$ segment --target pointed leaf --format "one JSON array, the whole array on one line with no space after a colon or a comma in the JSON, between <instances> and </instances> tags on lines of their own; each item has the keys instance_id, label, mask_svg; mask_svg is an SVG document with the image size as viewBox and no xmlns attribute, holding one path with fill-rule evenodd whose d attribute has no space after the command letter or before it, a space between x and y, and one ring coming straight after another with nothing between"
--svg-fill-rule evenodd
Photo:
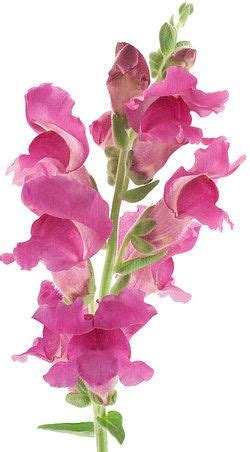
<instances>
[{"instance_id":1,"label":"pointed leaf","mask_svg":"<svg viewBox=\"0 0 250 452\"><path fill-rule=\"evenodd\" d=\"M146 235L154 229L156 225L156 223L154 220L148 219L142 219L134 226L133 231L133 235L139 236L143 236Z\"/></svg>"},{"instance_id":2,"label":"pointed leaf","mask_svg":"<svg viewBox=\"0 0 250 452\"><path fill-rule=\"evenodd\" d=\"M80 408L84 408L90 405L91 401L88 395L86 395L79 393L70 393L66 395L66 401L70 404Z\"/></svg>"},{"instance_id":3,"label":"pointed leaf","mask_svg":"<svg viewBox=\"0 0 250 452\"><path fill-rule=\"evenodd\" d=\"M152 253L155 249L155 248L152 244L141 238L136 236L132 236L131 238L131 242L134 248L139 252L143 254L148 254Z\"/></svg>"},{"instance_id":4,"label":"pointed leaf","mask_svg":"<svg viewBox=\"0 0 250 452\"><path fill-rule=\"evenodd\" d=\"M159 181L160 180L157 180L150 183L140 187L126 191L123 196L123 200L124 200L131 203L138 202L145 198L147 195L149 193L158 185Z\"/></svg>"},{"instance_id":5,"label":"pointed leaf","mask_svg":"<svg viewBox=\"0 0 250 452\"><path fill-rule=\"evenodd\" d=\"M124 262L116 268L116 271L121 274L128 274L133 272L157 261L165 256L167 252L163 250L163 252L158 253L148 256L136 258L129 260Z\"/></svg>"},{"instance_id":6,"label":"pointed leaf","mask_svg":"<svg viewBox=\"0 0 250 452\"><path fill-rule=\"evenodd\" d=\"M127 286L130 280L131 276L131 275L128 274L118 278L111 290L111 294L117 295L118 294Z\"/></svg>"},{"instance_id":7,"label":"pointed leaf","mask_svg":"<svg viewBox=\"0 0 250 452\"><path fill-rule=\"evenodd\" d=\"M38 429L48 430L51 431L65 433L73 434L75 435L89 437L94 437L94 423L92 422L82 422L80 423L64 423L50 424L46 424L38 426Z\"/></svg>"},{"instance_id":8,"label":"pointed leaf","mask_svg":"<svg viewBox=\"0 0 250 452\"><path fill-rule=\"evenodd\" d=\"M123 443L125 438L125 434L124 430L122 426L122 417L120 413L116 411L111 411L105 416L101 417L97 417L97 420L100 426L106 430L113 436L117 439L117 441L121 444Z\"/></svg>"},{"instance_id":9,"label":"pointed leaf","mask_svg":"<svg viewBox=\"0 0 250 452\"><path fill-rule=\"evenodd\" d=\"M113 133L115 141L116 144L118 148L123 150L127 149L129 142L129 138L124 126L122 119L117 116L118 115L113 115L112 123L113 125Z\"/></svg>"}]
</instances>

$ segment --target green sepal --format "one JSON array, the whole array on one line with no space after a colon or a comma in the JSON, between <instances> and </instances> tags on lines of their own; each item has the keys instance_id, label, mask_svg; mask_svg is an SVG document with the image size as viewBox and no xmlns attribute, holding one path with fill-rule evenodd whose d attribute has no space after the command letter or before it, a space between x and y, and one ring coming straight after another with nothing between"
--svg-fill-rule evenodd
<instances>
[{"instance_id":1,"label":"green sepal","mask_svg":"<svg viewBox=\"0 0 250 452\"><path fill-rule=\"evenodd\" d=\"M100 426L109 432L112 436L116 438L119 443L119 444L123 444L125 437L125 433L122 424L122 417L120 413L116 411L111 411L106 415L101 417L99 416L98 415L97 420Z\"/></svg>"},{"instance_id":2,"label":"green sepal","mask_svg":"<svg viewBox=\"0 0 250 452\"><path fill-rule=\"evenodd\" d=\"M120 274L129 274L144 267L153 263L159 260L164 257L167 253L168 252L165 251L158 253L148 256L141 257L132 259L124 262L116 268L116 272Z\"/></svg>"},{"instance_id":3,"label":"green sepal","mask_svg":"<svg viewBox=\"0 0 250 452\"><path fill-rule=\"evenodd\" d=\"M91 392L90 395L91 399L95 404L100 405L104 405L104 402L100 396L96 394Z\"/></svg>"},{"instance_id":4,"label":"green sepal","mask_svg":"<svg viewBox=\"0 0 250 452\"><path fill-rule=\"evenodd\" d=\"M136 224L133 229L133 235L140 236L144 236L151 232L156 226L156 221L149 219L141 219Z\"/></svg>"},{"instance_id":5,"label":"green sepal","mask_svg":"<svg viewBox=\"0 0 250 452\"><path fill-rule=\"evenodd\" d=\"M164 23L161 28L159 33L160 47L163 54L164 55L171 55L175 48L176 44L177 37L177 33L175 27L172 25L168 23Z\"/></svg>"},{"instance_id":6,"label":"green sepal","mask_svg":"<svg viewBox=\"0 0 250 452\"><path fill-rule=\"evenodd\" d=\"M131 242L134 248L139 252L143 254L148 254L152 253L155 249L155 248L152 244L145 240L137 236L133 235L131 238Z\"/></svg>"},{"instance_id":7,"label":"green sepal","mask_svg":"<svg viewBox=\"0 0 250 452\"><path fill-rule=\"evenodd\" d=\"M160 180L156 180L140 187L129 190L124 193L122 197L123 199L124 200L131 203L138 202L142 200L158 185L159 181Z\"/></svg>"},{"instance_id":8,"label":"green sepal","mask_svg":"<svg viewBox=\"0 0 250 452\"><path fill-rule=\"evenodd\" d=\"M158 73L163 62L163 55L160 49L159 51L152 52L150 53L149 58L149 63L152 77L155 78L158 76Z\"/></svg>"},{"instance_id":9,"label":"green sepal","mask_svg":"<svg viewBox=\"0 0 250 452\"><path fill-rule=\"evenodd\" d=\"M38 426L38 429L48 430L51 431L65 433L73 434L75 435L89 437L94 437L94 423L92 422L82 422L80 423L65 423L49 424L45 424Z\"/></svg>"},{"instance_id":10,"label":"green sepal","mask_svg":"<svg viewBox=\"0 0 250 452\"><path fill-rule=\"evenodd\" d=\"M66 401L70 404L79 408L84 408L90 405L91 403L90 397L81 393L68 393L66 396Z\"/></svg>"},{"instance_id":11,"label":"green sepal","mask_svg":"<svg viewBox=\"0 0 250 452\"><path fill-rule=\"evenodd\" d=\"M109 405L110 406L115 404L117 400L117 392L118 391L114 390L108 395L108 401L107 405Z\"/></svg>"},{"instance_id":12,"label":"green sepal","mask_svg":"<svg viewBox=\"0 0 250 452\"><path fill-rule=\"evenodd\" d=\"M124 150L128 148L129 142L129 138L125 128L123 119L117 116L118 115L113 115L112 123L113 125L113 133L116 145L119 147L117 148Z\"/></svg>"},{"instance_id":13,"label":"green sepal","mask_svg":"<svg viewBox=\"0 0 250 452\"><path fill-rule=\"evenodd\" d=\"M191 47L191 42L189 41L178 41L175 48L176 50L181 48L184 47Z\"/></svg>"},{"instance_id":14,"label":"green sepal","mask_svg":"<svg viewBox=\"0 0 250 452\"><path fill-rule=\"evenodd\" d=\"M119 149L117 147L113 146L107 146L104 151L106 156L107 157L109 158L118 157L119 153Z\"/></svg>"},{"instance_id":15,"label":"green sepal","mask_svg":"<svg viewBox=\"0 0 250 452\"><path fill-rule=\"evenodd\" d=\"M128 274L121 277L119 277L111 289L111 294L116 295L120 293L128 284L130 281L131 277L132 276Z\"/></svg>"},{"instance_id":16,"label":"green sepal","mask_svg":"<svg viewBox=\"0 0 250 452\"><path fill-rule=\"evenodd\" d=\"M89 394L88 388L87 387L84 382L81 378L78 378L77 390L81 393L84 394Z\"/></svg>"}]
</instances>

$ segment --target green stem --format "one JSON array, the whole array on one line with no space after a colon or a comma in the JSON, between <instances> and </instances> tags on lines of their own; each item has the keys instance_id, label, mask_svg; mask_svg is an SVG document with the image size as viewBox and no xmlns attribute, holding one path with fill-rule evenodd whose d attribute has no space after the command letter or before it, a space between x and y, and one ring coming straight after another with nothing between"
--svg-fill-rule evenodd
<instances>
[{"instance_id":1,"label":"green stem","mask_svg":"<svg viewBox=\"0 0 250 452\"><path fill-rule=\"evenodd\" d=\"M126 179L126 167L127 149L121 149L120 151L117 171L115 188L110 217L114 224L113 231L108 241L107 245L106 256L104 264L99 294L99 298L101 299L110 292L110 288L113 274L117 249L119 218L120 210L122 199L122 195L124 188L128 183ZM99 416L105 416L106 411L104 406L93 403L95 430L97 452L108 452L108 446L107 433L99 424L97 418ZM93 302L89 312L95 313L95 303Z\"/></svg>"},{"instance_id":2,"label":"green stem","mask_svg":"<svg viewBox=\"0 0 250 452\"><path fill-rule=\"evenodd\" d=\"M93 403L94 419L95 426L96 446L96 451L99 452L107 452L108 450L108 446L107 433L99 424L96 417L101 416L99 417L105 416L105 407L97 404Z\"/></svg>"},{"instance_id":3,"label":"green stem","mask_svg":"<svg viewBox=\"0 0 250 452\"><path fill-rule=\"evenodd\" d=\"M111 211L111 219L114 225L112 233L108 241L105 261L103 271L100 287L99 297L100 299L109 293L111 283L112 279L117 249L117 241L119 218L120 210L122 199L122 195L124 186L124 182L126 174L126 164L127 150L121 150L120 152L118 166L117 171L115 188L112 206Z\"/></svg>"}]
</instances>

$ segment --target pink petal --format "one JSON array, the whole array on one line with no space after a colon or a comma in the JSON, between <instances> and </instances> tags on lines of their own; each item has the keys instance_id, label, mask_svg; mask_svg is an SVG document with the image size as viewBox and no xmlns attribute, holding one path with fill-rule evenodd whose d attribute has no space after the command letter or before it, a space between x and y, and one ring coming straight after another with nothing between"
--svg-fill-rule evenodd
<instances>
[{"instance_id":1,"label":"pink petal","mask_svg":"<svg viewBox=\"0 0 250 452\"><path fill-rule=\"evenodd\" d=\"M153 97L168 96L182 93L187 91L195 87L197 83L197 79L192 75L185 69L178 67L172 66L168 68L165 80L161 82L154 83L147 89L145 93L145 97Z\"/></svg>"},{"instance_id":2,"label":"pink petal","mask_svg":"<svg viewBox=\"0 0 250 452\"><path fill-rule=\"evenodd\" d=\"M59 291L55 288L52 282L48 281L43 281L41 284L39 293L38 298L38 304L41 305L48 305L52 307L57 305L58 303L62 301L62 296Z\"/></svg>"},{"instance_id":3,"label":"pink petal","mask_svg":"<svg viewBox=\"0 0 250 452\"><path fill-rule=\"evenodd\" d=\"M139 180L145 183L150 181L154 176L165 164L168 160L171 155L184 143L179 143L175 138L170 144L166 144L155 141L141 141L137 139L133 148L133 159L132 164L130 168L130 173L132 180L138 180L138 175L142 178ZM132 175L135 173L135 176Z\"/></svg>"},{"instance_id":4,"label":"pink petal","mask_svg":"<svg viewBox=\"0 0 250 452\"><path fill-rule=\"evenodd\" d=\"M12 253L2 253L4 254L0 255L0 261L1 261L6 265L8 265L14 262L14 257Z\"/></svg>"},{"instance_id":5,"label":"pink petal","mask_svg":"<svg viewBox=\"0 0 250 452\"><path fill-rule=\"evenodd\" d=\"M123 359L125 360L120 361L119 376L121 383L127 386L132 386L137 385L144 381L147 381L151 379L154 373L153 369L143 362L139 361L132 362L127 359Z\"/></svg>"},{"instance_id":6,"label":"pink petal","mask_svg":"<svg viewBox=\"0 0 250 452\"><path fill-rule=\"evenodd\" d=\"M82 184L75 180L70 180L60 176L56 176L52 178L41 177L33 180L25 184L22 191L22 199L25 205L33 211L40 214L47 213L45 214L64 219L73 220L78 223L78 228L82 236L84 247L84 259L89 258L101 248L109 236L112 230L112 223L109 218L109 211L107 203L101 197L98 192L91 187ZM67 269L66 267L52 270L53 271Z\"/></svg>"},{"instance_id":7,"label":"pink petal","mask_svg":"<svg viewBox=\"0 0 250 452\"><path fill-rule=\"evenodd\" d=\"M52 84L46 83L29 90L26 96L26 113L27 119L32 128L39 133L42 131L51 130L61 135L68 145L70 150L70 155L69 170L75 169L81 166L88 156L89 148L85 133L85 128L80 119L73 116L72 113L74 102L67 92L58 87L53 86Z\"/></svg>"},{"instance_id":8,"label":"pink petal","mask_svg":"<svg viewBox=\"0 0 250 452\"><path fill-rule=\"evenodd\" d=\"M43 261L47 268L51 271L57 271L69 269L82 261L83 257L83 246L81 236L78 230L72 221L65 219L55 218L48 215L44 215L33 223L31 231L31 238L27 242L19 243L13 251L14 259L21 267L23 269L29 270L37 265L40 260Z\"/></svg>"},{"instance_id":9,"label":"pink petal","mask_svg":"<svg viewBox=\"0 0 250 452\"><path fill-rule=\"evenodd\" d=\"M11 358L15 361L25 362L29 355L35 356L48 362L52 362L60 356L60 348L61 340L59 335L51 331L45 327L43 331L43 338L37 338L34 342L33 346L23 353L19 355L15 355Z\"/></svg>"},{"instance_id":10,"label":"pink petal","mask_svg":"<svg viewBox=\"0 0 250 452\"><path fill-rule=\"evenodd\" d=\"M202 91L195 89L191 89L180 94L186 104L187 104L191 111L194 111L202 117L209 115L213 112L218 113L223 111L225 103L228 101L229 96L228 91L219 91L210 93L206 93Z\"/></svg>"},{"instance_id":11,"label":"pink petal","mask_svg":"<svg viewBox=\"0 0 250 452\"><path fill-rule=\"evenodd\" d=\"M29 148L29 155L20 155L15 161L13 165L8 168L7 173L14 171L14 183L18 185L23 185L24 181L36 177L43 175L55 175L60 172L65 173L69 161L70 153L68 145L61 136L51 130L50 132L40 133L32 142Z\"/></svg>"},{"instance_id":12,"label":"pink petal","mask_svg":"<svg viewBox=\"0 0 250 452\"><path fill-rule=\"evenodd\" d=\"M62 293L71 301L77 300L75 298L82 297L88 293L88 283L90 275L88 264L85 262L73 267L68 270L57 272L54 271L52 275L55 283Z\"/></svg>"},{"instance_id":13,"label":"pink petal","mask_svg":"<svg viewBox=\"0 0 250 452\"><path fill-rule=\"evenodd\" d=\"M124 103L128 101L132 98L141 94L148 86L150 82L150 76L148 67L146 61L140 52L132 45L125 43L118 43L116 49L116 58L113 66L109 73L109 76L107 82L107 87L110 94L113 110L119 115L123 114Z\"/></svg>"},{"instance_id":14,"label":"pink petal","mask_svg":"<svg viewBox=\"0 0 250 452\"><path fill-rule=\"evenodd\" d=\"M111 115L112 117L112 112L108 111L109 112L106 112L91 124L90 128L90 132L96 144L100 145L104 150L106 148L105 147L113 145L114 143L112 131L112 122Z\"/></svg>"},{"instance_id":15,"label":"pink petal","mask_svg":"<svg viewBox=\"0 0 250 452\"><path fill-rule=\"evenodd\" d=\"M71 334L78 335L86 333L93 329L93 323L91 315L86 320L85 317L86 311L84 311L83 302L82 298L78 298L77 300L70 305L68 305L62 301L59 301L56 306L46 305L44 304L39 306L33 317L33 318L46 326L47 328L56 333Z\"/></svg>"},{"instance_id":16,"label":"pink petal","mask_svg":"<svg viewBox=\"0 0 250 452\"><path fill-rule=\"evenodd\" d=\"M153 316L157 314L156 310L151 305L144 303L144 295L142 292L133 290L124 290L118 295L109 295L103 298L95 315L94 321L95 327L110 330L110 329L125 328L131 326L143 327Z\"/></svg>"},{"instance_id":17,"label":"pink petal","mask_svg":"<svg viewBox=\"0 0 250 452\"><path fill-rule=\"evenodd\" d=\"M54 387L72 387L76 386L78 380L79 374L77 365L76 360L72 360L68 362L60 362L53 365L46 375L44 375L44 380L49 384Z\"/></svg>"}]
</instances>

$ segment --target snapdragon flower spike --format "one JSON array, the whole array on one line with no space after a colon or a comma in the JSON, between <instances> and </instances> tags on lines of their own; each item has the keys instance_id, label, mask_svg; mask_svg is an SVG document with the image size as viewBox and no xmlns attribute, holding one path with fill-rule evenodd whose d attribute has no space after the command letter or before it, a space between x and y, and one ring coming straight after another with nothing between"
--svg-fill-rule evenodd
<instances>
[{"instance_id":1,"label":"snapdragon flower spike","mask_svg":"<svg viewBox=\"0 0 250 452\"><path fill-rule=\"evenodd\" d=\"M83 301L78 299L70 305L66 305L62 300L58 298L58 293L49 282L44 282L39 297L39 306L34 316L51 334L56 334L60 337L68 338L67 349L60 358L53 356L54 364L44 378L50 385L57 387L76 386L79 377L83 379L91 390L105 399L119 377L120 381L126 386L138 384L151 378L154 371L147 365L140 361L132 362L129 340L132 335L146 324L156 313L155 309L144 301L142 292L135 290L127 290L116 296L108 296L103 298L97 310L95 315L89 315L83 305ZM26 353L19 355L20 360L31 354L43 359L43 354L33 349L29 349ZM43 346L47 347L46 337L43 337ZM13 358L18 359L18 355Z\"/></svg>"},{"instance_id":2,"label":"snapdragon flower spike","mask_svg":"<svg viewBox=\"0 0 250 452\"><path fill-rule=\"evenodd\" d=\"M166 184L164 192L164 200L167 206L174 212L175 216L182 219L193 218L213 229L222 229L223 222L224 220L233 226L227 214L221 209L216 204L219 198L219 192L216 183L219 178L228 176L236 170L244 160L246 156L242 156L232 164L230 164L228 154L229 144L224 137L212 140L207 149L198 149L195 154L195 162L193 166L190 170L186 170L182 167L178 169Z\"/></svg>"},{"instance_id":3,"label":"snapdragon flower spike","mask_svg":"<svg viewBox=\"0 0 250 452\"><path fill-rule=\"evenodd\" d=\"M107 82L107 86L110 95L112 107L114 112L119 115L122 115L124 111L124 104L134 97L142 95L144 90L147 88L150 82L150 75L148 66L144 57L135 47L130 44L123 42L119 42L116 47L116 52L115 50L116 57L115 61L109 73L109 76Z\"/></svg>"},{"instance_id":4,"label":"snapdragon flower spike","mask_svg":"<svg viewBox=\"0 0 250 452\"><path fill-rule=\"evenodd\" d=\"M138 139L135 143L134 149L134 159L130 169L133 173L141 175L145 182L151 179L158 170L163 167L170 156L176 150L182 145L189 143L200 143L202 136L202 130L192 126L192 119L191 112L193 111L202 116L206 116L213 112L217 113L223 110L224 105L228 98L228 91L222 91L211 93L205 93L196 89L197 79L184 68L172 66L168 68L165 80L161 82L154 83L144 92L143 96L132 99L125 105L125 112L130 125L138 134Z\"/></svg>"},{"instance_id":5,"label":"snapdragon flower spike","mask_svg":"<svg viewBox=\"0 0 250 452\"><path fill-rule=\"evenodd\" d=\"M112 231L113 225L110 219L108 206L96 190L75 180L69 180L63 176L46 177L42 176L25 183L22 192L22 200L27 207L41 217L34 222L31 231L31 238L27 242L19 243L13 252L14 260L24 269L29 270L38 264L41 259L50 271L55 272L69 269L82 263L97 252L103 245Z\"/></svg>"}]
</instances>

